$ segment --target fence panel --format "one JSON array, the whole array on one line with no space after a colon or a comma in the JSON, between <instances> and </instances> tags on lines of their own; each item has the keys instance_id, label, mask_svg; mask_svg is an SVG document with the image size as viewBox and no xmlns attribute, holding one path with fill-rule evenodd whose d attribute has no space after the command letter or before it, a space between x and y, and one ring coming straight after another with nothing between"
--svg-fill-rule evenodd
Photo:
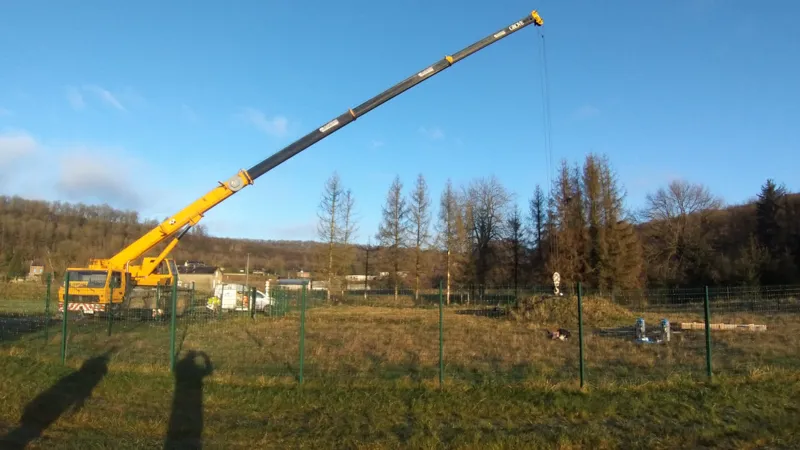
<instances>
[{"instance_id":1,"label":"fence panel","mask_svg":"<svg viewBox=\"0 0 800 450\"><path fill-rule=\"evenodd\" d=\"M800 287L784 286L767 286L765 287L717 287L709 289L710 323L712 342L712 362L714 373L729 375L747 375L770 370L785 370L797 372L800 367Z\"/></svg>"},{"instance_id":2,"label":"fence panel","mask_svg":"<svg viewBox=\"0 0 800 450\"><path fill-rule=\"evenodd\" d=\"M114 349L115 366L138 371L166 370L171 366L173 345L177 361L194 351L207 353L217 373L290 382L304 381L339 382L360 381L438 384L442 372L444 384L501 384L578 385L581 374L577 289L567 285L555 296L552 287L498 287L456 286L424 289L417 293L413 290L355 290L333 293L329 299L325 290L305 288L305 315L302 316L303 286L273 286L264 299L245 287L226 299L222 286L213 292L183 286L178 288L173 332L171 289L139 290L109 316L104 309L97 310L68 299L67 323L57 297L59 281L0 283L0 350L60 361L63 349L66 362L82 361ZM610 291L581 286L584 378L588 385L629 384L676 379L704 379L708 374L705 322L706 288ZM800 286L772 286L768 287L708 287L710 358L713 375L738 376L773 370L800 370Z\"/></svg>"}]
</instances>

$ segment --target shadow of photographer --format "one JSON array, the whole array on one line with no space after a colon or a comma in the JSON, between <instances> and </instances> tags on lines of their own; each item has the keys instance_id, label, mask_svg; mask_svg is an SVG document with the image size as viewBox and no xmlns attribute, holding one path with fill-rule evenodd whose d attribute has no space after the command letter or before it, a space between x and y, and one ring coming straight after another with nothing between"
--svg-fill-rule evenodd
<instances>
[{"instance_id":1,"label":"shadow of photographer","mask_svg":"<svg viewBox=\"0 0 800 450\"><path fill-rule=\"evenodd\" d=\"M1 448L7 449L23 449L32 441L42 436L45 430L58 420L67 411L74 413L82 408L94 389L108 372L108 365L111 354L116 350L113 348L100 355L86 360L78 370L60 379L48 389L39 394L25 406L19 426L0 439Z\"/></svg>"},{"instance_id":2,"label":"shadow of photographer","mask_svg":"<svg viewBox=\"0 0 800 450\"><path fill-rule=\"evenodd\" d=\"M187 352L185 356L176 364L175 375L175 388L173 401L164 448L169 449L202 449L203 413L203 379L214 371L210 359L206 353L192 350ZM199 365L197 359L201 360Z\"/></svg>"}]
</instances>

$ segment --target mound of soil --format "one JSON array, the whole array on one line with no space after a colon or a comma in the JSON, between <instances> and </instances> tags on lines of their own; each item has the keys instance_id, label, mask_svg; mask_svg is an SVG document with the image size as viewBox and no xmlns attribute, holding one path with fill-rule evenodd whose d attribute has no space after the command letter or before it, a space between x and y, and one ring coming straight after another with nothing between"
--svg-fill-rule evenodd
<instances>
[{"instance_id":1,"label":"mound of soil","mask_svg":"<svg viewBox=\"0 0 800 450\"><path fill-rule=\"evenodd\" d=\"M515 320L540 324L564 326L577 326L577 297L547 295L549 296L533 296L522 299L516 308L512 308L510 316ZM582 302L583 306L583 325L600 326L607 324L619 323L620 321L631 322L635 319L635 315L630 311L603 298L585 297Z\"/></svg>"}]
</instances>

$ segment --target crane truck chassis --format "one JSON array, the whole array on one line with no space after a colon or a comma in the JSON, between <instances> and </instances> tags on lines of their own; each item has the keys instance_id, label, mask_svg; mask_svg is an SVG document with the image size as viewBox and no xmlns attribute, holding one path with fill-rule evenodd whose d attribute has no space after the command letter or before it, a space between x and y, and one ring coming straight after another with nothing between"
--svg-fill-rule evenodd
<instances>
[{"instance_id":1,"label":"crane truck chassis","mask_svg":"<svg viewBox=\"0 0 800 450\"><path fill-rule=\"evenodd\" d=\"M67 295L68 310L81 311L85 314L93 314L97 312L113 312L109 306L116 310L130 299L133 293L143 288L150 289L160 286L170 286L177 281L177 270L174 260L166 258L192 226L196 225L209 210L245 187L254 183L256 179L309 147L409 89L439 73L459 61L530 25L543 26L543 20L535 9L522 19L489 35L452 55L448 55L432 65L412 75L356 107L352 108L280 150L247 170L242 170L166 220L110 258L91 260L86 268L67 268L64 285L58 289L59 310L63 311L64 299ZM147 257L138 265L133 263L155 247L165 242L174 235L173 239L157 257Z\"/></svg>"}]
</instances>

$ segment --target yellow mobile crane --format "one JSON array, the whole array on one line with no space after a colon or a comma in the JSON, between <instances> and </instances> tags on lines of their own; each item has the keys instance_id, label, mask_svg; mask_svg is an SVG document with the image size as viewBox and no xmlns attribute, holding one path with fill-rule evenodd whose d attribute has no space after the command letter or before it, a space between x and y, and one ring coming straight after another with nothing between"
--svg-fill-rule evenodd
<instances>
[{"instance_id":1,"label":"yellow mobile crane","mask_svg":"<svg viewBox=\"0 0 800 450\"><path fill-rule=\"evenodd\" d=\"M358 106L340 115L247 170L242 170L169 218L109 259L92 259L86 268L68 268L69 290L68 309L91 313L109 310L107 305L122 305L136 287L168 286L175 282L177 269L174 261L166 258L190 228L198 223L205 213L246 186L253 184L254 180L363 115L461 60L529 25L542 26L544 21L535 10L524 18L490 35L418 72ZM134 263L145 254L174 235L173 239L157 257L144 257L141 264ZM65 290L63 286L58 290L59 308L63 310Z\"/></svg>"}]
</instances>

